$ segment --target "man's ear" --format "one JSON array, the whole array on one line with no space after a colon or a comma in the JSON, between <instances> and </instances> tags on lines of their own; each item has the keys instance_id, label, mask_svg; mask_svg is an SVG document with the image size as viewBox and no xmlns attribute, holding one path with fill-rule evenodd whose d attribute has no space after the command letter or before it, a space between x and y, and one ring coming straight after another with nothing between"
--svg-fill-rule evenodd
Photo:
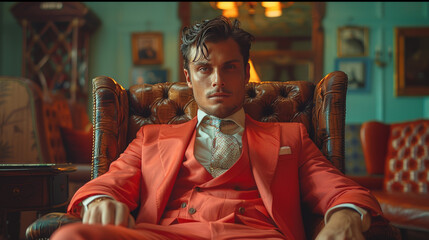
<instances>
[{"instance_id":1,"label":"man's ear","mask_svg":"<svg viewBox=\"0 0 429 240\"><path fill-rule=\"evenodd\" d=\"M192 83L190 78L190 74L188 70L187 69L183 69L185 77L188 87L192 88Z\"/></svg>"}]
</instances>

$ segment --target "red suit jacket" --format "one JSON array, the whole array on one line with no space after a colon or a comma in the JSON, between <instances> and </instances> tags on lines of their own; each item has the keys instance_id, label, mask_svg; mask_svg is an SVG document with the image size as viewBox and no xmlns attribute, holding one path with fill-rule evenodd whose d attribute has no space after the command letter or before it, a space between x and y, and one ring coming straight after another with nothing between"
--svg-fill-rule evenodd
<instances>
[{"instance_id":1,"label":"red suit jacket","mask_svg":"<svg viewBox=\"0 0 429 240\"><path fill-rule=\"evenodd\" d=\"M330 208L341 203L351 203L369 210L373 216L382 213L377 201L367 190L346 177L325 158L309 137L304 126L299 123L264 123L256 121L246 115L245 129L248 141L250 160L254 177L259 191L267 210L281 231L290 239L304 239L305 235L301 213L302 203L312 211L323 215ZM168 200L176 178L181 166L185 151L196 127L197 119L195 118L186 123L177 125L146 125L139 130L136 137L118 159L112 163L108 172L90 181L76 192L69 205L68 212L78 216L81 208L81 201L90 196L100 194L109 195L126 204L132 210L140 205L136 223L144 222L158 224ZM286 147L286 151L280 151L281 147Z\"/></svg>"}]
</instances>

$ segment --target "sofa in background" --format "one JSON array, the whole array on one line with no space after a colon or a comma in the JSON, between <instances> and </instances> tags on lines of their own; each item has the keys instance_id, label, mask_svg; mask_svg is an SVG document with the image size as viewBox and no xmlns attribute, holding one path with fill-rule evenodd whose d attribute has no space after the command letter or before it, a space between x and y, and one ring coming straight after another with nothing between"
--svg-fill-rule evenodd
<instances>
[{"instance_id":1,"label":"sofa in background","mask_svg":"<svg viewBox=\"0 0 429 240\"><path fill-rule=\"evenodd\" d=\"M419 119L389 124L376 121L371 121L363 123L360 130L362 147L365 159L368 176L351 176L351 178L370 189L380 203L384 214L393 224L401 230L403 239L429 239L429 119Z\"/></svg>"}]
</instances>

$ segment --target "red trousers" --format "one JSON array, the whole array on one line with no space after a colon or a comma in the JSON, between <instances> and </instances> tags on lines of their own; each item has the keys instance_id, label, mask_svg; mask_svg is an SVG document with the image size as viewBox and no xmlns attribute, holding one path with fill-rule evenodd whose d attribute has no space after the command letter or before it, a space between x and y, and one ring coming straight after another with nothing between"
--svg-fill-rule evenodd
<instances>
[{"instance_id":1,"label":"red trousers","mask_svg":"<svg viewBox=\"0 0 429 240\"><path fill-rule=\"evenodd\" d=\"M85 239L90 240L117 240L121 239L132 240L150 240L148 239L160 240L164 239L169 240L183 239L196 240L202 240L213 239L217 240L236 239L284 239L284 236L277 231L269 229L262 230L240 224L213 222L206 223L194 222L165 226L146 223L137 224L135 229L131 229L119 226L94 224L93 225L78 223L71 224L61 227L51 236L50 240L81 240Z\"/></svg>"}]
</instances>

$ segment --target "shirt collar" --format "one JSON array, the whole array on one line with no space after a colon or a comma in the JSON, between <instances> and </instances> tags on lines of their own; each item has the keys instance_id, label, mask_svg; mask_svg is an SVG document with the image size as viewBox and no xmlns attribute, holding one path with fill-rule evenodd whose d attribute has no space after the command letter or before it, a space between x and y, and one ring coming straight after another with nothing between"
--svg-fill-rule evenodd
<instances>
[{"instance_id":1,"label":"shirt collar","mask_svg":"<svg viewBox=\"0 0 429 240\"><path fill-rule=\"evenodd\" d=\"M231 115L222 119L226 120L230 120L234 121L237 125L243 128L245 127L245 113L243 108L240 108L240 109ZM200 109L198 109L197 114L198 124L197 122L197 127L199 126L204 117L209 115Z\"/></svg>"}]
</instances>

